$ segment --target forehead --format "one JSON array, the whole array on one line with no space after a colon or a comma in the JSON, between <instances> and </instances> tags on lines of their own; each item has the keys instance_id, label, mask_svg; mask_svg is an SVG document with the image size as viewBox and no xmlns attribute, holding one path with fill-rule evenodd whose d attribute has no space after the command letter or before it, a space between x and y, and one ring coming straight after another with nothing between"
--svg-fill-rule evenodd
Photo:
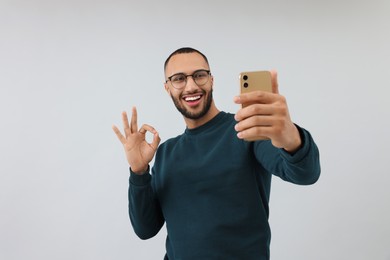
<instances>
[{"instance_id":1,"label":"forehead","mask_svg":"<svg viewBox=\"0 0 390 260\"><path fill-rule=\"evenodd\" d=\"M172 56L167 65L166 70L166 75L170 76L171 75L178 73L187 73L185 74L191 73L196 70L203 69L209 70L209 67L203 56L195 52L193 53L189 53L177 54L173 56Z\"/></svg>"}]
</instances>

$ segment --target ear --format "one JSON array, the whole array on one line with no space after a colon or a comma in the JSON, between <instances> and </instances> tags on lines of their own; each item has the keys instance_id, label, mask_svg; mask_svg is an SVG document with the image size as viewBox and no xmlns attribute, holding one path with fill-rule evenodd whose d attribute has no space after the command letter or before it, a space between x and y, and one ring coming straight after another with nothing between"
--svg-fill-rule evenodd
<instances>
[{"instance_id":1,"label":"ear","mask_svg":"<svg viewBox=\"0 0 390 260\"><path fill-rule=\"evenodd\" d=\"M169 87L167 83L164 83L164 86L165 90L168 94L169 95L170 95L170 91Z\"/></svg>"}]
</instances>

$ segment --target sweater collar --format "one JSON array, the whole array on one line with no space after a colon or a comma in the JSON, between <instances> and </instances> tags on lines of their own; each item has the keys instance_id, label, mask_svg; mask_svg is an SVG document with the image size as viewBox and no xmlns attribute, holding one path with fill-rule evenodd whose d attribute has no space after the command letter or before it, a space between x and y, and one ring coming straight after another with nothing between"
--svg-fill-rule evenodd
<instances>
[{"instance_id":1,"label":"sweater collar","mask_svg":"<svg viewBox=\"0 0 390 260\"><path fill-rule=\"evenodd\" d=\"M220 120L222 120L227 113L222 111L209 121L202 125L198 127L191 129L186 128L185 130L185 134L190 135L195 135L206 131L209 129L214 128L215 124L216 126Z\"/></svg>"}]
</instances>

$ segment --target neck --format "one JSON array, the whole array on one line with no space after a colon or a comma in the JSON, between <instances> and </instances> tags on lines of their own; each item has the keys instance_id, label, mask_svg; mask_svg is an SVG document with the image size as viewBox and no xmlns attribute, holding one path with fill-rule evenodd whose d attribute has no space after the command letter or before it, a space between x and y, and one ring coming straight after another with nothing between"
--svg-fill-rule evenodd
<instances>
[{"instance_id":1,"label":"neck","mask_svg":"<svg viewBox=\"0 0 390 260\"><path fill-rule=\"evenodd\" d=\"M213 102L208 112L202 117L198 119L191 119L184 117L184 119L188 129L193 129L203 125L208 122L212 119L220 112L216 107Z\"/></svg>"}]
</instances>

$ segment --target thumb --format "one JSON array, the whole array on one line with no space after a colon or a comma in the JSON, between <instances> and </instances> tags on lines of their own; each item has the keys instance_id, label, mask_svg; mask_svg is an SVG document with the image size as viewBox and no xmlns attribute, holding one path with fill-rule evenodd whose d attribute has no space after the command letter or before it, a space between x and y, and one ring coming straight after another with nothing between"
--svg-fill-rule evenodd
<instances>
[{"instance_id":1,"label":"thumb","mask_svg":"<svg viewBox=\"0 0 390 260\"><path fill-rule=\"evenodd\" d=\"M151 144L151 147L155 150L157 150L159 144L161 140L157 131L155 134L154 132L153 140Z\"/></svg>"},{"instance_id":2,"label":"thumb","mask_svg":"<svg viewBox=\"0 0 390 260\"><path fill-rule=\"evenodd\" d=\"M279 94L278 83L277 76L277 72L276 70L272 70L270 71L271 75L272 87L272 92L276 94Z\"/></svg>"}]
</instances>

